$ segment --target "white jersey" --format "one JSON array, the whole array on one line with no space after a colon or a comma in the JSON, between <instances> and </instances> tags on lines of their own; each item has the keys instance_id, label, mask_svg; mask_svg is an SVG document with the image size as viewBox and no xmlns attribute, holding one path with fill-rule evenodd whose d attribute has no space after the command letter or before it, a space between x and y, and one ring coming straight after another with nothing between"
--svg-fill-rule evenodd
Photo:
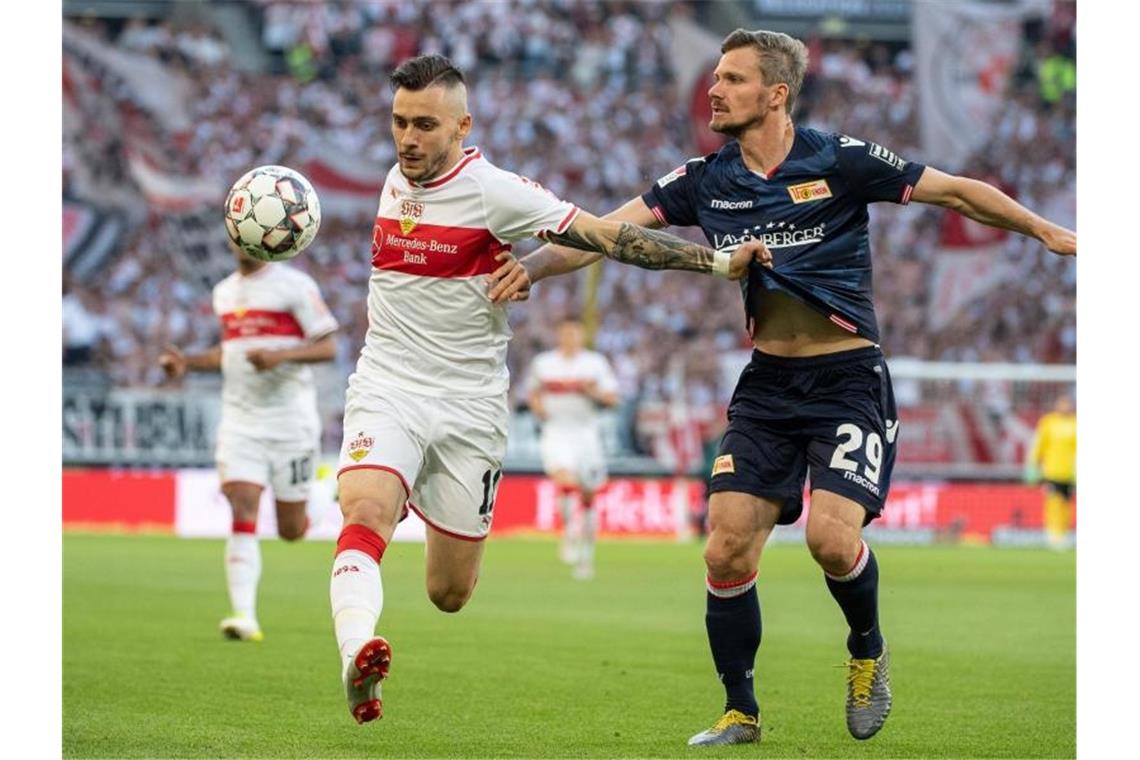
<instances>
[{"instance_id":1,"label":"white jersey","mask_svg":"<svg viewBox=\"0 0 1140 760\"><path fill-rule=\"evenodd\" d=\"M223 408L218 437L233 433L265 440L311 442L321 431L312 370L304 363L284 362L269 370L258 372L245 356L248 351L256 349L279 349L299 346L335 331L338 325L322 298L317 285L309 275L277 262L268 265L247 277L236 271L213 288L213 307L222 324Z\"/></svg>"},{"instance_id":2,"label":"white jersey","mask_svg":"<svg viewBox=\"0 0 1140 760\"><path fill-rule=\"evenodd\" d=\"M544 430L584 428L596 429L598 424L596 403L584 392L587 387L594 384L600 392L617 392L618 382L609 362L602 354L584 349L569 357L559 351L555 350L539 354L533 361L527 382L528 396L536 391L541 394L542 408L545 415Z\"/></svg>"},{"instance_id":3,"label":"white jersey","mask_svg":"<svg viewBox=\"0 0 1140 760\"><path fill-rule=\"evenodd\" d=\"M579 210L523 177L497 168L482 157L477 148L467 148L461 161L445 175L424 184L410 182L396 165L387 175L373 232L372 271L368 296L369 330L350 387L382 391L386 385L422 395L441 397L485 397L505 394L509 383L506 355L510 332L505 305L491 304L485 276L501 265L494 257L519 239L567 230Z\"/></svg>"}]
</instances>

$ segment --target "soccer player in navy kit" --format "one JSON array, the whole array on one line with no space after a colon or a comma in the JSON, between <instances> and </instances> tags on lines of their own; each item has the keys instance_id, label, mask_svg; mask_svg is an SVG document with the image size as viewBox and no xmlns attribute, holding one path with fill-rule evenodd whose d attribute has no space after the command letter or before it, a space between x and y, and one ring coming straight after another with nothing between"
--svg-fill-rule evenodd
<instances>
[{"instance_id":1,"label":"soccer player in navy kit","mask_svg":"<svg viewBox=\"0 0 1140 760\"><path fill-rule=\"evenodd\" d=\"M878 625L878 562L860 532L882 512L895 459L898 421L889 375L878 345L879 334L872 302L867 204L874 202L923 202L951 208L979 222L1034 237L1056 254L1076 255L1075 233L1042 219L990 185L911 162L870 141L793 126L790 115L803 80L809 54L801 41L776 32L736 30L725 39L709 93L713 111L710 128L734 138L720 152L686 162L609 216L645 226L699 226L718 250L758 238L766 245L771 261L753 264L740 286L755 351L730 401L728 425L710 476L709 535L706 548L706 627L714 664L727 693L723 717L688 742L697 745L736 744L760 739L759 709L753 689L753 665L761 638L761 614L755 586L762 549L774 525L792 523L801 515L803 485L810 468L812 506L807 519L806 542L849 626L846 712L848 729L856 739L868 739L881 728L891 708L888 650ZM531 283L592 263L600 256L558 246L545 246L513 266L495 273L490 294L496 300L525 298ZM664 269L652 256L626 262Z\"/></svg>"}]
</instances>

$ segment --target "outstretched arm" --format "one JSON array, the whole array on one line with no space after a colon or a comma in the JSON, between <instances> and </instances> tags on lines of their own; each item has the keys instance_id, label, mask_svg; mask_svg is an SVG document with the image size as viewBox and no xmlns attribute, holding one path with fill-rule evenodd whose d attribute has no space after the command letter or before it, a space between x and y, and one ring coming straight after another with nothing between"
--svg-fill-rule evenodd
<instances>
[{"instance_id":1,"label":"outstretched arm","mask_svg":"<svg viewBox=\"0 0 1140 760\"><path fill-rule=\"evenodd\" d=\"M980 223L1017 232L1038 239L1051 251L1060 255L1076 255L1076 237L1074 232L1048 221L1029 210L992 185L978 180L948 174L927 166L914 189L912 200L942 206L956 211Z\"/></svg>"},{"instance_id":2,"label":"outstretched arm","mask_svg":"<svg viewBox=\"0 0 1140 760\"><path fill-rule=\"evenodd\" d=\"M189 370L218 371L221 367L221 345L216 345L203 352L194 354L183 354L176 346L168 346L159 357L159 363L170 379L179 379Z\"/></svg>"},{"instance_id":3,"label":"outstretched arm","mask_svg":"<svg viewBox=\"0 0 1140 760\"><path fill-rule=\"evenodd\" d=\"M581 211L564 233L548 233L547 240L573 248L601 253L608 258L652 270L670 269L720 274L731 279L739 279L745 275L753 254L765 247L757 241L747 248L743 246L734 253L714 250L667 233L638 226L629 222L601 219Z\"/></svg>"},{"instance_id":4,"label":"outstretched arm","mask_svg":"<svg viewBox=\"0 0 1140 760\"><path fill-rule=\"evenodd\" d=\"M550 243L539 248L518 261L508 260L491 275L489 296L493 303L501 303L510 300L524 300L527 296L529 287L542 279L570 272L590 265L603 258L601 253ZM603 217L607 220L628 222L647 228L658 228L662 224L639 196Z\"/></svg>"},{"instance_id":5,"label":"outstretched arm","mask_svg":"<svg viewBox=\"0 0 1140 760\"><path fill-rule=\"evenodd\" d=\"M249 350L245 356L258 371L271 369L284 362L311 363L335 360L336 356L336 340L332 332L316 340L305 343L295 347L274 350L266 349Z\"/></svg>"}]
</instances>

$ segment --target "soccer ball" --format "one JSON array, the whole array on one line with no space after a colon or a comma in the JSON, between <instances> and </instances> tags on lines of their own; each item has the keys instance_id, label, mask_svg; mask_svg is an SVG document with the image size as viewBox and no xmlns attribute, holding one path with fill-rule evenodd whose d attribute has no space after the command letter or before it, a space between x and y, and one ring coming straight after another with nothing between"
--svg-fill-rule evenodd
<instances>
[{"instance_id":1,"label":"soccer ball","mask_svg":"<svg viewBox=\"0 0 1140 760\"><path fill-rule=\"evenodd\" d=\"M267 165L251 170L236 181L228 193L225 203L225 228L230 239L248 255L263 261L280 261L289 259L301 253L314 239L321 221L321 212L318 198L311 184L302 174L283 166Z\"/></svg>"}]
</instances>

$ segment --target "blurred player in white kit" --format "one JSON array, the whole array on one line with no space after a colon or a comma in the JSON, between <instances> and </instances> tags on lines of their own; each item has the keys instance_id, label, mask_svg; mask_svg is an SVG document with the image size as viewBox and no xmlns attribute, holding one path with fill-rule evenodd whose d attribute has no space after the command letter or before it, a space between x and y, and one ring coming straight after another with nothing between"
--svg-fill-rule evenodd
<instances>
[{"instance_id":1,"label":"blurred player in white kit","mask_svg":"<svg viewBox=\"0 0 1140 760\"><path fill-rule=\"evenodd\" d=\"M281 263L272 264L249 257L231 244L239 268L213 288L213 310L221 321L221 343L202 353L186 354L171 346L158 359L169 377L180 378L189 370L221 371L223 376L223 404L216 444L216 460L222 491L233 508L232 532L225 549L226 579L233 614L220 622L221 632L229 639L255 641L264 639L256 614L257 587L262 569L256 528L261 491L270 486L275 499L278 535L289 542L302 538L308 527L306 506L318 458L321 427L312 372L305 364L335 359L337 322L323 300L318 287L309 275Z\"/></svg>"},{"instance_id":2,"label":"blurred player in white kit","mask_svg":"<svg viewBox=\"0 0 1140 760\"><path fill-rule=\"evenodd\" d=\"M752 260L771 261L762 244L744 244L730 255L632 224L603 221L557 198L534 182L493 166L476 148L462 145L472 126L463 74L441 55L425 55L405 61L392 74L392 132L398 159L384 182L373 232L371 273L368 295L369 327L355 373L349 379L338 473L339 501L345 519L330 574L330 600L348 708L358 724L381 718L380 682L387 676L392 654L390 642L374 633L383 608L380 563L395 528L410 507L426 522L426 584L428 597L443 612L457 612L469 601L477 581L485 538L489 532L507 439L509 374L505 362L510 330L505 306L489 299L490 275L523 275L511 252L511 242L535 236L651 268L677 267L740 279Z\"/></svg>"},{"instance_id":3,"label":"blurred player in white kit","mask_svg":"<svg viewBox=\"0 0 1140 760\"><path fill-rule=\"evenodd\" d=\"M563 561L574 565L574 577L585 580L592 577L597 516L593 506L594 496L607 479L607 473L597 408L617 406L617 379L608 360L600 353L584 348L583 326L577 319L567 318L558 325L558 347L535 356L529 373L527 387L530 410L541 423L541 449L544 471L558 489L563 535L560 549ZM580 496L580 513L575 515L575 493Z\"/></svg>"}]
</instances>

